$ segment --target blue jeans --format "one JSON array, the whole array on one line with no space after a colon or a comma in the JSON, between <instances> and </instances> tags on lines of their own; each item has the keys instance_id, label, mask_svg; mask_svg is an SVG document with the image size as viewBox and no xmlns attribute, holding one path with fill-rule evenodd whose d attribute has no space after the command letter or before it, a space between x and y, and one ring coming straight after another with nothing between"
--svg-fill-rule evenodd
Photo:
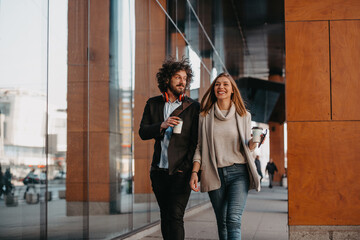
<instances>
[{"instance_id":1,"label":"blue jeans","mask_svg":"<svg viewBox=\"0 0 360 240\"><path fill-rule=\"evenodd\" d=\"M218 168L218 171L221 182L221 186L219 189L209 192L209 196L216 216L219 238L221 240L234 239L241 240L241 220L243 211L245 207L247 197L249 188L249 173L246 164L235 164L231 166L222 168Z\"/></svg>"}]
</instances>

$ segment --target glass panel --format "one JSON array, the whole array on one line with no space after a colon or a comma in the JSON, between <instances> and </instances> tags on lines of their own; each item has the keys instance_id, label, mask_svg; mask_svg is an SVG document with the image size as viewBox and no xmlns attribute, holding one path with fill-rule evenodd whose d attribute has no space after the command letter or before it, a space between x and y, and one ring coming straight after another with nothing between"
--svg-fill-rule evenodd
<instances>
[{"instance_id":1,"label":"glass panel","mask_svg":"<svg viewBox=\"0 0 360 240\"><path fill-rule=\"evenodd\" d=\"M171 19L168 19L167 32L167 44L168 42L167 54L179 59L183 56L188 57L192 65L192 68L194 72L194 77L192 85L191 83L190 97L196 100L199 100L200 93L199 89L202 85L207 86L206 83L201 83L201 78L205 81L209 81L211 73L212 58L211 49L209 49L210 44L203 29L198 22L198 16L195 16L197 6L195 1L192 1L192 5L189 5L189 2L185 0L167 0L168 14ZM207 194L192 192L187 208L189 208L208 200Z\"/></svg>"},{"instance_id":2,"label":"glass panel","mask_svg":"<svg viewBox=\"0 0 360 240\"><path fill-rule=\"evenodd\" d=\"M134 204L133 199L133 160L134 156L133 149L133 109L134 95L133 97L134 83L135 45L135 5L134 1L129 0L125 1L118 1L118 10L117 14L118 18L118 25L117 38L118 49L114 50L115 57L114 62L114 70L119 73L111 77L116 84L115 89L118 89L118 111L119 121L116 127L121 137L120 144L116 146L120 151L120 155L117 161L117 174L119 181L119 212L120 214L119 219L123 226L128 226L123 228L122 232L129 231L134 228L133 223ZM126 216L126 222L123 217Z\"/></svg>"},{"instance_id":3,"label":"glass panel","mask_svg":"<svg viewBox=\"0 0 360 240\"><path fill-rule=\"evenodd\" d=\"M59 1L55 0L49 0L49 59L48 102L48 137L49 141L48 162L48 194L49 198L47 212L47 235L49 239L59 238L66 239L83 238L86 234L86 216L84 217L83 211L78 211L76 214L68 210L72 202L66 200L71 200L71 192L67 191L66 186L67 176L69 176L67 169L68 131L68 99L74 105L72 97L68 95L68 81L73 81L74 75L68 76L68 71L74 64L74 59L68 56L68 49L78 48L77 43L69 42L67 39L73 37L73 31L69 31L68 24L68 16L75 16L79 17L84 9L79 9L76 11L68 12L71 7L66 0ZM75 135L70 133L70 142L74 142L73 136ZM74 114L71 108L69 115L74 119ZM70 155L69 160L74 162L74 157ZM78 87L70 84L73 89ZM79 81L86 81L86 79L79 79ZM74 22L70 25L74 27ZM87 28L82 26L83 30ZM73 143L70 148L74 147ZM78 157L82 157L80 153Z\"/></svg>"},{"instance_id":4,"label":"glass panel","mask_svg":"<svg viewBox=\"0 0 360 240\"><path fill-rule=\"evenodd\" d=\"M136 38L137 45L136 54L137 68L136 84L139 89L139 85L148 86L147 91L145 96L138 96L142 94L137 91L135 96L137 100L143 102L138 105L143 104L147 99L148 95L147 94L151 92L154 93L154 89L155 73L154 75L155 67L159 67L157 61L152 61L153 58L158 59L159 54L163 52L157 53L158 46L156 42L166 40L162 37L166 19L161 7L166 9L166 3L160 7L160 2L154 1L148 1L148 3L142 4L136 4L136 13L144 13L140 15L136 15L137 26L136 33ZM134 166L135 179L134 184L135 188L133 202L133 220L132 218L133 229L138 229L158 220L159 220L159 209L155 199L155 197L151 190L149 169L148 165L152 157L152 151L149 149L154 147L150 141L145 142L141 140L141 144L149 146L148 156L151 157L144 159L135 159L135 161L139 160ZM134 125L134 132L139 130L139 125ZM138 148L134 151L144 151L148 148ZM165 49L166 48L165 44L161 44ZM155 47L148 48L150 45ZM137 155L142 155L138 152L137 152ZM146 49L138 49L143 47ZM142 117L142 112L136 114L141 114Z\"/></svg>"},{"instance_id":5,"label":"glass panel","mask_svg":"<svg viewBox=\"0 0 360 240\"><path fill-rule=\"evenodd\" d=\"M48 21L47 1L22 1L2 0L0 8L0 63L0 127L1 131L0 150L1 175L4 175L5 189L4 196L0 203L0 214L3 219L0 223L0 238L29 238L38 239L45 236L46 222L45 216L46 210L44 200L46 173L46 155L45 150L47 118L47 28Z\"/></svg>"},{"instance_id":6,"label":"glass panel","mask_svg":"<svg viewBox=\"0 0 360 240\"><path fill-rule=\"evenodd\" d=\"M9 221L0 221L0 238L59 238L63 239L100 238L109 238L120 235L159 220L159 209L152 193L143 195L136 199L134 193L134 136L133 116L134 99L135 29L135 0L110 0L110 8L100 10L104 4L96 5L98 1L36 0L0 0L0 7L0 132L0 162L3 175L10 176L5 200L0 199L0 215ZM177 58L184 56L190 57L197 76L190 96L198 98L201 74L206 75L201 47L205 38L196 18L185 0L172 0L167 3L169 14L175 24L167 24L167 53ZM110 35L102 35L96 32L108 23L99 22L101 10L110 15ZM188 208L207 200L207 194L192 193ZM109 155L96 155L97 147ZM109 46L109 51L100 51L98 46ZM108 128L102 128L103 119L108 119ZM103 76L104 69L109 70L109 78ZM157 20L159 16L150 15L148 20ZM161 8L157 3L153 3L149 8ZM108 178L88 178L97 174ZM99 214L96 209L105 210ZM107 142L106 149L101 147ZM211 56L206 59L211 63ZM97 95L98 91L106 93Z\"/></svg>"},{"instance_id":7,"label":"glass panel","mask_svg":"<svg viewBox=\"0 0 360 240\"><path fill-rule=\"evenodd\" d=\"M77 49L79 44L86 47L86 39L81 39L68 45L68 9L75 9L68 6L68 1L47 0L21 1L3 0L0 6L0 35L7 38L0 38L0 79L2 79L0 87L0 127L1 132L0 151L0 160L3 168L9 168L12 175L11 182L13 186L13 197L8 195L0 209L2 217L8 216L9 221L1 221L0 226L0 235L6 232L6 237L23 238L52 238L73 239L87 237L87 215L85 202L79 205L85 206L74 214L69 211L69 200L72 196L70 191L65 200L67 168L67 114L68 110L67 105L67 69L79 65L83 70L88 61L85 57L82 67L74 56L68 60L68 47ZM86 2L71 12L70 19L78 19L83 16L87 16ZM72 24L73 30L84 33L87 27L84 23L74 27L74 20ZM74 76L72 71L71 80L75 78L80 82L88 81L86 76ZM77 142L74 133L69 139L73 142ZM79 85L70 86L79 93ZM79 159L84 158L83 151L79 151ZM78 124L82 125L84 121L74 118ZM82 184L81 191L86 191L86 185ZM88 109L83 104L81 109ZM88 171L85 164L84 172Z\"/></svg>"},{"instance_id":8,"label":"glass panel","mask_svg":"<svg viewBox=\"0 0 360 240\"><path fill-rule=\"evenodd\" d=\"M105 159L92 152L99 146L91 145L91 141L97 142L90 137L90 179L89 183L90 199L90 239L108 238L129 232L133 229L133 125L133 106L135 35L135 2L128 0L111 0L110 8L101 8L96 1L91 1L90 12L98 12L90 16L92 25L90 29L90 48L96 51L109 48L109 52L101 53L104 58L98 57L90 60L94 65L90 64L90 92L107 96L102 100L106 102L103 107L109 109L108 113L97 106L99 104L96 100L90 101L90 116L96 116L96 119L109 119L109 124L104 127L99 125L99 131L103 131L109 143L107 150L102 147L98 150L104 151ZM96 22L103 21L106 14L110 16L110 25L109 38L99 38L100 31L104 27L99 27ZM91 179L92 173L91 166L100 166L94 171L109 172L108 174L102 174L103 178ZM109 82L98 78L98 71L103 72L109 71ZM91 210L100 206L104 206L96 212ZM97 185L102 186L97 190ZM104 92L100 89L105 88ZM90 127L90 136L92 131Z\"/></svg>"}]
</instances>

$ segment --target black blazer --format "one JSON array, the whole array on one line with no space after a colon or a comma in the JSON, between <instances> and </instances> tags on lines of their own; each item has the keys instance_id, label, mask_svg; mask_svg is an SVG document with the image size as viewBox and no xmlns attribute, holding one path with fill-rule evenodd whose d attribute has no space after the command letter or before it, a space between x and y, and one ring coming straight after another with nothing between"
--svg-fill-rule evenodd
<instances>
[{"instance_id":1,"label":"black blazer","mask_svg":"<svg viewBox=\"0 0 360 240\"><path fill-rule=\"evenodd\" d=\"M198 123L200 104L190 98L186 97L185 98L182 103L171 115L178 110L185 108L185 110L178 115L183 121L182 131L181 134L173 134L171 137L168 148L169 174L171 175L179 170L183 171L185 173L192 170L192 160L196 148L198 136ZM160 132L160 126L164 119L164 107L165 103L162 96L156 96L148 100L146 104L140 125L139 134L142 140L155 139L153 159L152 160L152 166L156 168L160 160L161 150L161 142L164 135L164 131Z\"/></svg>"}]
</instances>

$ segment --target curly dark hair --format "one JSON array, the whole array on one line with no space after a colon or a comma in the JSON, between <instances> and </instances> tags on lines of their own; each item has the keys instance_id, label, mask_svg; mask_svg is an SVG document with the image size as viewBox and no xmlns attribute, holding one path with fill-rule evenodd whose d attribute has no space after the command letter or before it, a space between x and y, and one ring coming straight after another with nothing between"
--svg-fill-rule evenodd
<instances>
[{"instance_id":1,"label":"curly dark hair","mask_svg":"<svg viewBox=\"0 0 360 240\"><path fill-rule=\"evenodd\" d=\"M156 76L158 84L158 88L159 88L161 92L166 92L168 87L169 82L173 75L179 71L183 70L185 71L187 75L187 79L185 89L189 89L190 85L193 80L193 72L191 68L191 65L188 59L183 57L180 61L177 61L172 58L165 60Z\"/></svg>"}]
</instances>

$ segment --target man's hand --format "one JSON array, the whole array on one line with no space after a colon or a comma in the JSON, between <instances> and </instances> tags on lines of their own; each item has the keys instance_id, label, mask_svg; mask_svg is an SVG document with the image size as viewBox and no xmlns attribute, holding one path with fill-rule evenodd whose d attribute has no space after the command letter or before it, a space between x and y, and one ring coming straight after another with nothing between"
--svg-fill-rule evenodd
<instances>
[{"instance_id":1,"label":"man's hand","mask_svg":"<svg viewBox=\"0 0 360 240\"><path fill-rule=\"evenodd\" d=\"M180 118L176 116L171 116L168 118L163 122L162 123L160 127L162 131L162 129L167 129L169 127L173 127L178 124L179 124L179 121L178 121Z\"/></svg>"}]
</instances>

